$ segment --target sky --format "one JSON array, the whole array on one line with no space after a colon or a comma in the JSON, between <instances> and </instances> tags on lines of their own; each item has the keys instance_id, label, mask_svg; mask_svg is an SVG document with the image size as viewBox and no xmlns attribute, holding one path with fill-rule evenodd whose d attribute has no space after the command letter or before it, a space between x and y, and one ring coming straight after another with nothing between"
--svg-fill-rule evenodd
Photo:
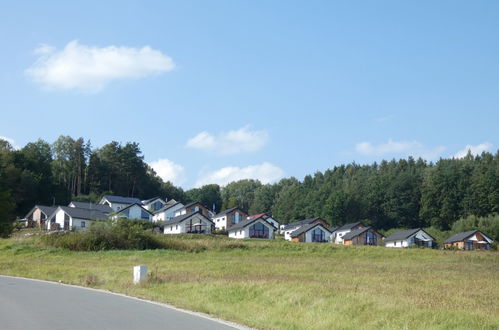
<instances>
[{"instance_id":1,"label":"sky","mask_svg":"<svg viewBox=\"0 0 499 330\"><path fill-rule=\"evenodd\" d=\"M224 185L233 180L252 178L267 184L292 175L300 180L306 175L351 162L363 164L413 156L436 162L441 157L462 157L470 149L474 154L498 151L499 141L499 1L241 1L87 1L6 1L0 3L0 137L8 139L17 149L40 138L51 143L61 135L90 139L93 147L98 148L112 141L139 143L145 159L163 179L188 189L210 183Z\"/></svg>"}]
</instances>

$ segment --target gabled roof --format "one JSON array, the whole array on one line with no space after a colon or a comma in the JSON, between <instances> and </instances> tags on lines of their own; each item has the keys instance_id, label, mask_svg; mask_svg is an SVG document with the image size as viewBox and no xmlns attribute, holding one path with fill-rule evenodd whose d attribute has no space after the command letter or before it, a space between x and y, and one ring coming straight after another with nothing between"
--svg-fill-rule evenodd
<instances>
[{"instance_id":1,"label":"gabled roof","mask_svg":"<svg viewBox=\"0 0 499 330\"><path fill-rule=\"evenodd\" d=\"M385 237L385 241L404 240L414 235L421 230L422 231L424 232L434 240L436 240L434 238L421 228L417 228L415 229L411 229L399 231L392 234L386 238Z\"/></svg>"},{"instance_id":2,"label":"gabled roof","mask_svg":"<svg viewBox=\"0 0 499 330\"><path fill-rule=\"evenodd\" d=\"M350 230L356 226L360 224L361 225L365 227L362 222L357 222L353 223L349 223L341 226L335 229L335 231L339 231Z\"/></svg>"},{"instance_id":3,"label":"gabled roof","mask_svg":"<svg viewBox=\"0 0 499 330\"><path fill-rule=\"evenodd\" d=\"M492 241L492 239L491 239L482 232L479 230L473 230L469 231L458 233L454 235L447 239L444 243L451 243L463 241L470 237L471 236L477 233L480 233L485 237Z\"/></svg>"},{"instance_id":4,"label":"gabled roof","mask_svg":"<svg viewBox=\"0 0 499 330\"><path fill-rule=\"evenodd\" d=\"M35 205L28 213L25 218L26 218L33 212L38 208L39 209L48 217L57 209L57 206L49 206L39 205Z\"/></svg>"},{"instance_id":5,"label":"gabled roof","mask_svg":"<svg viewBox=\"0 0 499 330\"><path fill-rule=\"evenodd\" d=\"M215 218L216 218L226 215L226 214L231 212L237 209L241 211L243 213L238 207L232 207L234 208L230 208L223 211L219 213L212 217Z\"/></svg>"},{"instance_id":6,"label":"gabled roof","mask_svg":"<svg viewBox=\"0 0 499 330\"><path fill-rule=\"evenodd\" d=\"M165 206L173 205L177 203L178 203L175 199L171 199L167 201L166 200Z\"/></svg>"},{"instance_id":7,"label":"gabled roof","mask_svg":"<svg viewBox=\"0 0 499 330\"><path fill-rule=\"evenodd\" d=\"M161 197L157 196L152 198L151 198L147 200L143 200L141 203L144 205L146 205L154 201L154 200L159 199L163 202L165 202Z\"/></svg>"},{"instance_id":8,"label":"gabled roof","mask_svg":"<svg viewBox=\"0 0 499 330\"><path fill-rule=\"evenodd\" d=\"M104 220L108 219L107 215L100 211L80 208L76 208L67 206L59 206L58 209L61 209L67 214L71 217L74 218L89 220Z\"/></svg>"},{"instance_id":9,"label":"gabled roof","mask_svg":"<svg viewBox=\"0 0 499 330\"><path fill-rule=\"evenodd\" d=\"M101 198L104 199L105 199L112 203L129 204L141 204L141 202L139 199L131 197L127 197L111 195L106 195Z\"/></svg>"},{"instance_id":10,"label":"gabled roof","mask_svg":"<svg viewBox=\"0 0 499 330\"><path fill-rule=\"evenodd\" d=\"M291 237L297 237L303 233L307 232L319 226L326 230L330 235L331 233L331 231L329 230L320 223L314 223L310 224L305 224L295 231L294 230L291 234Z\"/></svg>"},{"instance_id":11,"label":"gabled roof","mask_svg":"<svg viewBox=\"0 0 499 330\"><path fill-rule=\"evenodd\" d=\"M154 214L152 212L144 208L141 204L135 203L130 205L129 205L120 210L114 213L118 214L123 212L123 211L128 209L136 205L139 207L144 211L150 214L150 215Z\"/></svg>"},{"instance_id":12,"label":"gabled roof","mask_svg":"<svg viewBox=\"0 0 499 330\"><path fill-rule=\"evenodd\" d=\"M76 208L91 209L99 210L100 211L104 213L109 213L113 212L113 210L109 205L105 204L97 204L89 203L85 202L71 201L70 205L71 204L75 205Z\"/></svg>"},{"instance_id":13,"label":"gabled roof","mask_svg":"<svg viewBox=\"0 0 499 330\"><path fill-rule=\"evenodd\" d=\"M266 221L264 218L260 217L261 218L247 219L243 220L236 224L228 228L228 231L236 230L241 229L248 226L257 221L260 219L266 224L270 226L275 230L279 229L272 224Z\"/></svg>"},{"instance_id":14,"label":"gabled roof","mask_svg":"<svg viewBox=\"0 0 499 330\"><path fill-rule=\"evenodd\" d=\"M284 230L286 230L294 228L308 224L312 224L314 222L318 220L322 220L322 219L318 217L314 217L316 218L307 219L290 223L289 223L284 226Z\"/></svg>"},{"instance_id":15,"label":"gabled roof","mask_svg":"<svg viewBox=\"0 0 499 330\"><path fill-rule=\"evenodd\" d=\"M165 211L178 205L182 205L182 207L184 207L182 203L178 202L174 202L176 203L168 205L166 204L160 209L154 212L154 214L157 214Z\"/></svg>"},{"instance_id":16,"label":"gabled roof","mask_svg":"<svg viewBox=\"0 0 499 330\"><path fill-rule=\"evenodd\" d=\"M205 206L199 202L195 201L196 202L191 202L185 205L184 208L187 208L196 204L198 204L205 208L209 210L208 207Z\"/></svg>"},{"instance_id":17,"label":"gabled roof","mask_svg":"<svg viewBox=\"0 0 499 330\"><path fill-rule=\"evenodd\" d=\"M195 212L186 214L175 217L163 223L163 226L167 226L167 225L180 223L187 220L192 217L196 215L198 215L202 217L211 223L213 223L210 219L203 215L201 211L197 211Z\"/></svg>"},{"instance_id":18,"label":"gabled roof","mask_svg":"<svg viewBox=\"0 0 499 330\"><path fill-rule=\"evenodd\" d=\"M365 227L355 230L353 230L349 232L342 237L343 240L350 240L359 235L369 230L369 229L373 229L370 227Z\"/></svg>"},{"instance_id":19,"label":"gabled roof","mask_svg":"<svg viewBox=\"0 0 499 330\"><path fill-rule=\"evenodd\" d=\"M249 219L259 218L264 216L268 216L268 214L266 213L261 213L259 214L248 216L248 220Z\"/></svg>"}]
</instances>

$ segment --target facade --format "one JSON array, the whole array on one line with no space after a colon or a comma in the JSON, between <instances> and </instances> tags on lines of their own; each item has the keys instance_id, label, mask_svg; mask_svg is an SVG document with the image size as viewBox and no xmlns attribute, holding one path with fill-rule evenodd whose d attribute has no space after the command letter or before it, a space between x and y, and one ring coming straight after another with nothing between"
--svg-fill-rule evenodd
<instances>
[{"instance_id":1,"label":"facade","mask_svg":"<svg viewBox=\"0 0 499 330\"><path fill-rule=\"evenodd\" d=\"M262 217L263 218L269 223L274 226L274 227L279 229L281 225L280 225L278 221L277 221L270 215L266 213L263 213L255 215L249 216L248 215L247 219L254 219Z\"/></svg>"},{"instance_id":2,"label":"facade","mask_svg":"<svg viewBox=\"0 0 499 330\"><path fill-rule=\"evenodd\" d=\"M174 204L170 204L170 205L166 204L164 207L157 211L153 213L153 220L154 222L159 221L167 221L172 219L175 217L175 213L180 210L184 208L183 204L179 202L175 202Z\"/></svg>"},{"instance_id":3,"label":"facade","mask_svg":"<svg viewBox=\"0 0 499 330\"><path fill-rule=\"evenodd\" d=\"M227 230L247 218L247 214L242 211L236 207L234 207L223 211L215 215L212 219L215 224L215 228L221 230Z\"/></svg>"},{"instance_id":4,"label":"facade","mask_svg":"<svg viewBox=\"0 0 499 330\"><path fill-rule=\"evenodd\" d=\"M327 228L320 223L313 223L311 224L307 224L302 226L296 230L291 233L291 240L294 242L313 242L322 243L329 242L331 233Z\"/></svg>"},{"instance_id":5,"label":"facade","mask_svg":"<svg viewBox=\"0 0 499 330\"><path fill-rule=\"evenodd\" d=\"M110 214L110 218L114 220L117 219L135 219L151 221L153 216L153 214L148 210L143 207L139 204L132 204L128 206L111 215Z\"/></svg>"},{"instance_id":6,"label":"facade","mask_svg":"<svg viewBox=\"0 0 499 330\"><path fill-rule=\"evenodd\" d=\"M193 213L200 211L204 216L208 218L212 218L213 216L213 212L212 212L205 206L198 202L193 202L186 205L182 208L176 211L175 213L175 217L182 215Z\"/></svg>"},{"instance_id":7,"label":"facade","mask_svg":"<svg viewBox=\"0 0 499 330\"><path fill-rule=\"evenodd\" d=\"M117 212L126 207L132 204L137 204L141 205L141 201L139 199L130 197L126 197L111 195L106 195L104 196L103 196L99 203L100 204L105 204L112 208L114 212Z\"/></svg>"},{"instance_id":8,"label":"facade","mask_svg":"<svg viewBox=\"0 0 499 330\"><path fill-rule=\"evenodd\" d=\"M25 217L26 221L26 226L29 227L35 227L33 226L41 227L45 225L47 218L51 216L53 212L57 209L57 207L53 207L40 205L35 205L29 212Z\"/></svg>"},{"instance_id":9,"label":"facade","mask_svg":"<svg viewBox=\"0 0 499 330\"><path fill-rule=\"evenodd\" d=\"M85 209L63 206L59 206L52 214L47 220L47 230L71 230L80 231L87 230L91 223L97 220L108 220L107 215L97 210L93 210Z\"/></svg>"},{"instance_id":10,"label":"facade","mask_svg":"<svg viewBox=\"0 0 499 330\"><path fill-rule=\"evenodd\" d=\"M331 241L336 244L343 244L343 236L352 231L367 227L361 222L356 222L354 223L349 223L332 230L332 234Z\"/></svg>"},{"instance_id":11,"label":"facade","mask_svg":"<svg viewBox=\"0 0 499 330\"><path fill-rule=\"evenodd\" d=\"M142 203L143 207L151 212L155 213L154 212L159 210L165 206L166 203L167 202L159 197L155 197L150 199L142 201Z\"/></svg>"},{"instance_id":12,"label":"facade","mask_svg":"<svg viewBox=\"0 0 499 330\"><path fill-rule=\"evenodd\" d=\"M241 239L249 238L272 239L274 238L274 235L277 228L272 225L263 218L259 217L254 219L247 219L243 220L238 223L231 226L228 230L228 236L232 238Z\"/></svg>"},{"instance_id":13,"label":"facade","mask_svg":"<svg viewBox=\"0 0 499 330\"><path fill-rule=\"evenodd\" d=\"M383 236L376 231L370 227L364 227L359 229L353 230L342 236L344 246L345 245L383 245Z\"/></svg>"},{"instance_id":14,"label":"facade","mask_svg":"<svg viewBox=\"0 0 499 330\"><path fill-rule=\"evenodd\" d=\"M299 229L301 227L305 225L308 225L316 223L321 223L324 228L328 228L329 227L326 221L320 218L316 217L317 218L313 218L299 221L291 223L284 225L281 230L284 235L285 240L291 241L292 239L291 234L295 231Z\"/></svg>"},{"instance_id":15,"label":"facade","mask_svg":"<svg viewBox=\"0 0 499 330\"><path fill-rule=\"evenodd\" d=\"M404 248L417 246L418 247L429 247L431 248L436 246L436 242L434 238L421 228L413 229L399 231L394 233L384 239L385 247Z\"/></svg>"},{"instance_id":16,"label":"facade","mask_svg":"<svg viewBox=\"0 0 499 330\"><path fill-rule=\"evenodd\" d=\"M489 249L491 244L493 243L493 240L477 229L470 231L458 233L454 235L447 239L444 243L444 248L449 249L460 249L464 250L485 249Z\"/></svg>"},{"instance_id":17,"label":"facade","mask_svg":"<svg viewBox=\"0 0 499 330\"><path fill-rule=\"evenodd\" d=\"M97 210L102 212L106 214L112 213L114 211L113 210L109 205L105 204L96 204L84 202L82 202L73 201L67 206L75 208L79 208L93 210Z\"/></svg>"},{"instance_id":18,"label":"facade","mask_svg":"<svg viewBox=\"0 0 499 330\"><path fill-rule=\"evenodd\" d=\"M176 217L170 220L166 221L163 225L163 233L166 234L211 234L213 223L210 219L203 215L201 211L195 211L197 212L181 215Z\"/></svg>"}]
</instances>

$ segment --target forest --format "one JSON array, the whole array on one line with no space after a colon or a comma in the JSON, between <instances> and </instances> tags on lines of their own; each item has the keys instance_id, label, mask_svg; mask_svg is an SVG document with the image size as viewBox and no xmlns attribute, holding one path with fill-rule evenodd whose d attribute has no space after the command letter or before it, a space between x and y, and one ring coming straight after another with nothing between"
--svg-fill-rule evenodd
<instances>
[{"instance_id":1,"label":"forest","mask_svg":"<svg viewBox=\"0 0 499 330\"><path fill-rule=\"evenodd\" d=\"M0 233L6 233L15 219L23 217L35 204L48 205L66 205L72 200L97 202L103 194L113 194L144 199L158 196L183 202L198 201L217 211L236 206L250 214L269 212L282 224L311 217L321 217L334 226L356 221L362 221L379 229L433 227L442 230L448 230L466 221L471 222L489 221L495 229L499 231L499 150L493 154L486 152L474 157L470 152L465 158L440 159L434 163L412 158L386 161L365 165L353 163L333 167L322 172L318 171L299 180L293 177L283 179L273 184L262 184L258 181L249 179L230 183L224 187L213 184L185 191L169 182L164 182L145 161L138 143L130 142L123 144L113 141L99 148L92 148L90 141L80 137L61 136L52 144L42 140L26 144L23 148L16 150L6 141L0 139Z\"/></svg>"}]
</instances>

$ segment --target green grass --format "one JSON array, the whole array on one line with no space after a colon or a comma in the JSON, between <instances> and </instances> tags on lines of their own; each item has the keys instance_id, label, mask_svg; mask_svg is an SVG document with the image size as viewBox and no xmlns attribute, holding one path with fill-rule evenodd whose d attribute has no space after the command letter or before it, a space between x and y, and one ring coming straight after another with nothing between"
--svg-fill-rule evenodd
<instances>
[{"instance_id":1,"label":"green grass","mask_svg":"<svg viewBox=\"0 0 499 330\"><path fill-rule=\"evenodd\" d=\"M379 247L354 247L258 240L238 241L217 237L184 236L174 237L165 235L160 238L173 248L166 250L78 252L45 247L37 237L0 240L0 273L90 286L172 304L179 307L202 312L257 328L284 329L357 329L361 328L414 329L430 328L443 329L499 329L499 256L498 252L474 251L446 251L423 249L390 249ZM149 282L136 286L132 284L132 267L139 264L148 265L151 274Z\"/></svg>"}]
</instances>

